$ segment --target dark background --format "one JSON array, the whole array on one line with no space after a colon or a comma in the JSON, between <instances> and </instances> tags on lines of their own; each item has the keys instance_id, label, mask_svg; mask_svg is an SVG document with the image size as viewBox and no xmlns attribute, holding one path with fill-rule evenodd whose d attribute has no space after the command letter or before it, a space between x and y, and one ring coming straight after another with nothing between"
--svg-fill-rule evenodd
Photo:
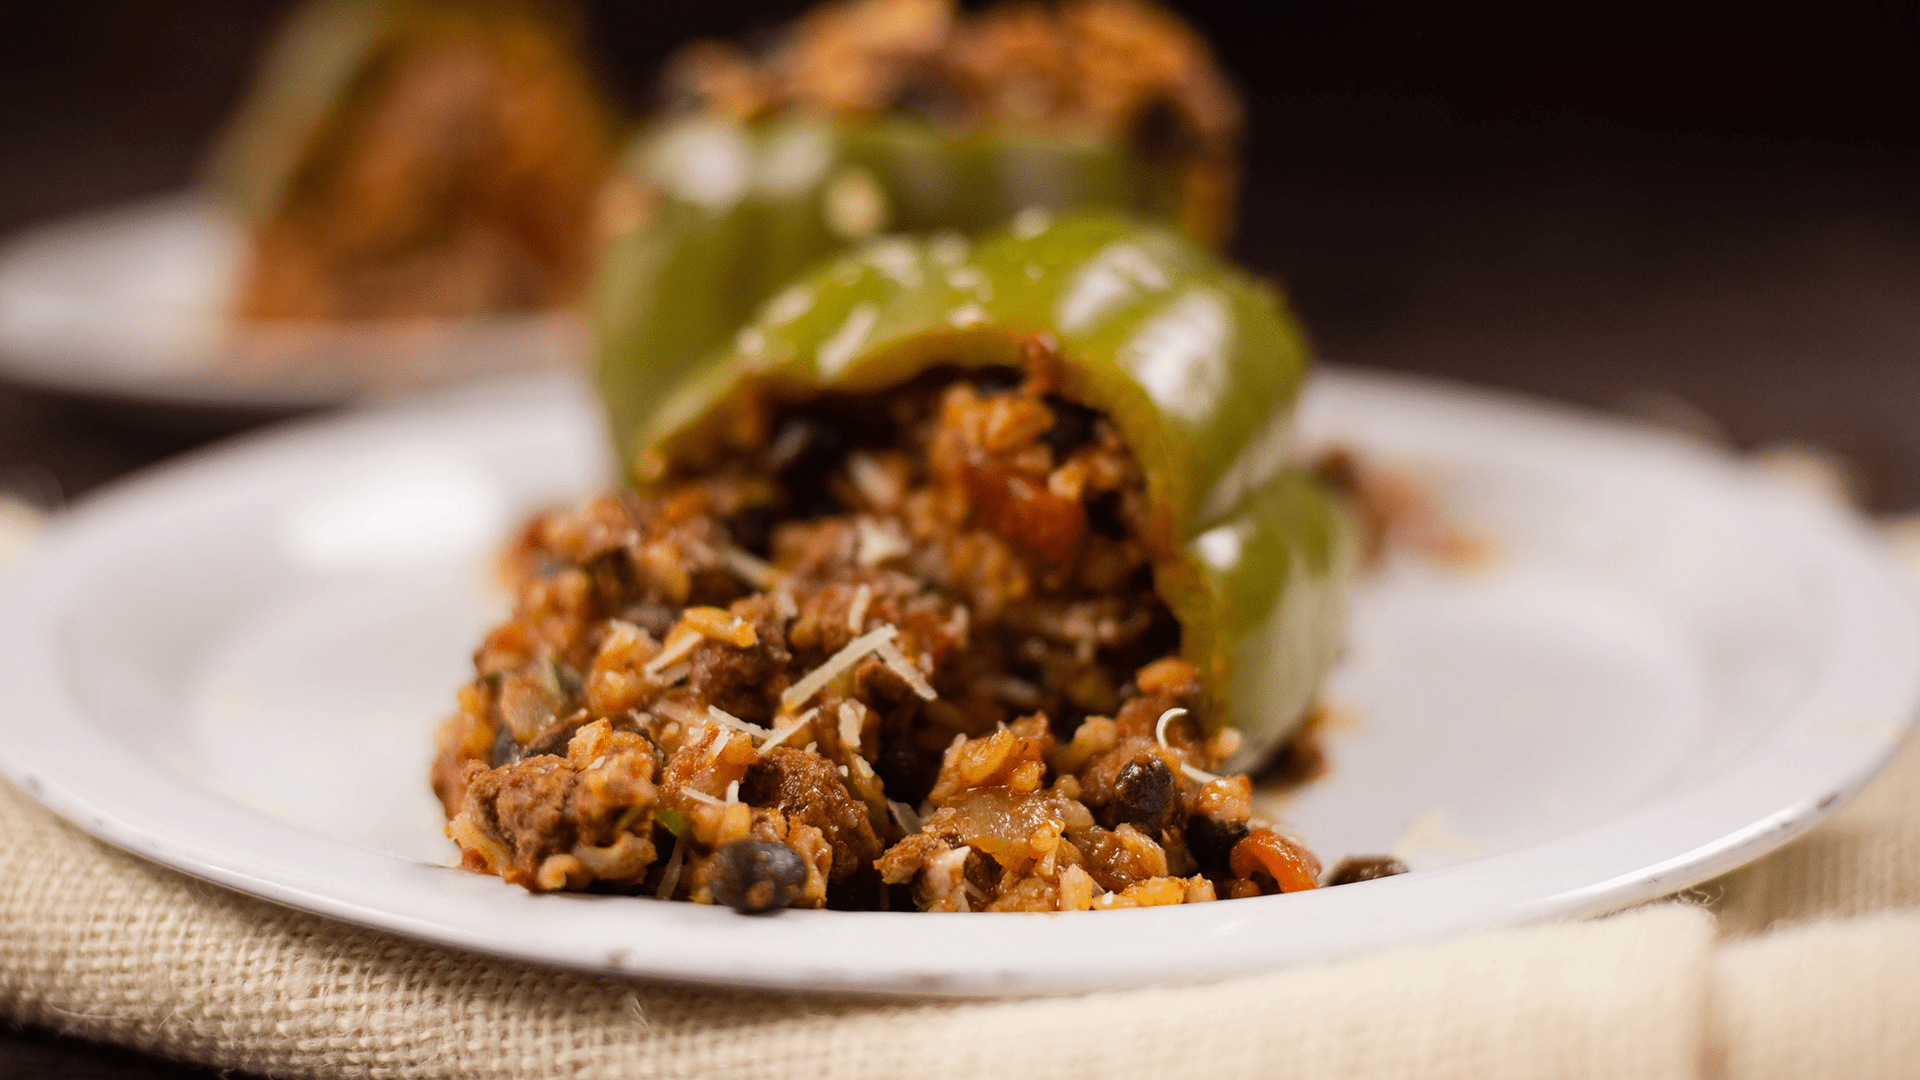
<instances>
[{"instance_id":1,"label":"dark background","mask_svg":"<svg viewBox=\"0 0 1920 1080\"><path fill-rule=\"evenodd\" d=\"M1284 283L1327 358L1507 386L1605 408L1716 425L1740 447L1796 440L1831 447L1853 464L1875 509L1920 509L1920 196L1920 0L1564 5L1489 0L1174 4L1208 33L1249 99L1248 167L1236 256ZM253 53L286 5L249 0L69 0L0 4L0 234L32 221L192 182L204 144L242 91ZM0 487L72 498L119 474L201 441L155 419L0 386ZM644 108L652 69L670 48L694 35L738 35L779 22L799 5L722 1L598 0L589 14L605 79L632 112ZM202 1075L118 1053L0 1029L0 1073L77 1076Z\"/></svg>"}]
</instances>

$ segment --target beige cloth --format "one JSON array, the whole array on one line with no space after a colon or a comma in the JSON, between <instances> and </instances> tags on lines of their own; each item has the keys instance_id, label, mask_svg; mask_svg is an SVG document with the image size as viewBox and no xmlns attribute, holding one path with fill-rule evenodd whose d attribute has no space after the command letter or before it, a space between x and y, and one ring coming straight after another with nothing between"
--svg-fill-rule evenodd
<instances>
[{"instance_id":1,"label":"beige cloth","mask_svg":"<svg viewBox=\"0 0 1920 1080\"><path fill-rule=\"evenodd\" d=\"M1598 921L1503 931L1212 985L1021 1001L924 1002L661 987L482 958L286 910L146 863L95 841L0 782L0 1017L212 1065L288 1077L800 1077L1299 1078L1635 1078L1908 1077L1920 1074L1920 742L1911 744L1857 801L1798 843L1683 898Z\"/></svg>"}]
</instances>

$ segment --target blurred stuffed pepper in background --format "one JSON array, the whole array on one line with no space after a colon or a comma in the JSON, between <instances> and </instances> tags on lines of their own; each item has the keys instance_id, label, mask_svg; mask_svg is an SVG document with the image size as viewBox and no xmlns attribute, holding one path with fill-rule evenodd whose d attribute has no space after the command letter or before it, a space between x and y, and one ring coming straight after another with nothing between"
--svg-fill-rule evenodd
<instances>
[{"instance_id":1,"label":"blurred stuffed pepper in background","mask_svg":"<svg viewBox=\"0 0 1920 1080\"><path fill-rule=\"evenodd\" d=\"M296 10L265 55L255 85L216 149L211 164L213 186L244 220L250 241L234 310L242 320L456 319L551 309L577 300L588 272L596 194L614 155L617 123L581 60L577 12L552 0L315 0Z\"/></svg>"}]
</instances>

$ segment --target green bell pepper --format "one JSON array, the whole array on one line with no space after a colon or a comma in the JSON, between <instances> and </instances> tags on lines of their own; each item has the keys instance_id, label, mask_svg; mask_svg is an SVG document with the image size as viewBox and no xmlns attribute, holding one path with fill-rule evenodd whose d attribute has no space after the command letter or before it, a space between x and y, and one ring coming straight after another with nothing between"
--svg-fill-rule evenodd
<instances>
[{"instance_id":1,"label":"green bell pepper","mask_svg":"<svg viewBox=\"0 0 1920 1080\"><path fill-rule=\"evenodd\" d=\"M818 391L882 391L937 365L1020 366L1030 334L1049 333L1059 345L1061 393L1106 413L1142 467L1151 508L1147 545L1155 565L1155 588L1182 625L1182 654L1201 668L1211 692L1208 715L1243 732L1237 765L1257 762L1295 730L1334 654L1344 582L1355 550L1352 527L1316 483L1288 466L1290 412L1309 358L1304 336L1272 290L1207 249L1168 230L1097 212L1054 222L1040 213L1022 213L1011 232L970 244L958 237L878 240L819 269L774 295L722 351L707 358L658 400L629 396L654 383L614 375L603 382L618 444L642 490L670 480L721 444L735 397L747 391L798 400Z\"/></svg>"},{"instance_id":2,"label":"green bell pepper","mask_svg":"<svg viewBox=\"0 0 1920 1080\"><path fill-rule=\"evenodd\" d=\"M977 232L1003 226L1016 212L1030 208L1058 212L1090 207L1123 210L1165 220L1210 220L1207 215L1184 213L1176 174L1143 165L1126 146L1113 142L988 132L957 139L943 135L925 120L900 115L840 124L795 115L749 125L696 116L657 124L633 140L611 185L612 202L632 208L631 220L604 244L591 294L602 381L617 428L635 427L650 403L720 348L774 290L817 262L879 232Z\"/></svg>"},{"instance_id":3,"label":"green bell pepper","mask_svg":"<svg viewBox=\"0 0 1920 1080\"><path fill-rule=\"evenodd\" d=\"M395 58L420 43L460 40L493 51L519 50L539 58L554 71L578 84L573 91L590 113L581 122L612 132L614 125L581 71L570 32L553 7L526 0L312 0L295 9L270 42L248 96L213 148L208 165L210 184L248 221L258 223L279 214L311 184L310 173L329 167L324 157L337 130L346 123Z\"/></svg>"}]
</instances>

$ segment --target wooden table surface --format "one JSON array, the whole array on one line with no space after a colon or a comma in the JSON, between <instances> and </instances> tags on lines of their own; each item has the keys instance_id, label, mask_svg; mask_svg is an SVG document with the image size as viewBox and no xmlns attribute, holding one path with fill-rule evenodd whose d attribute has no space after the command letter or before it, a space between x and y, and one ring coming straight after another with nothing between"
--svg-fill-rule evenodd
<instances>
[{"instance_id":1,"label":"wooden table surface","mask_svg":"<svg viewBox=\"0 0 1920 1080\"><path fill-rule=\"evenodd\" d=\"M1255 5L1186 4L1211 31L1252 97L1246 197L1236 255L1284 283L1326 358L1518 389L1602 408L1714 427L1741 448L1789 440L1829 447L1853 465L1875 510L1920 509L1920 198L1920 132L1906 106L1874 96L1913 88L1920 38L1913 4L1845 4L1805 33L1829 53L1793 53L1795 28L1683 19L1660 32L1577 38L1539 30L1532 61L1506 60L1476 36L1519 4L1470 4L1454 16L1419 15L1415 4L1280 5L1280 30L1255 29ZM274 6L231 0L0 6L0 10L0 230L192 182L200 148L233 101ZM51 397L0 382L0 488L53 506L250 422ZM213 1073L37 1033L0 1031L0 1075L89 1077L198 1077ZM751 24L773 5L707 5L650 35L637 5L598 4L594 16L629 87L679 37ZM1304 75L1275 74L1274 57L1299 58ZM1456 56L1464 75L1432 56Z\"/></svg>"}]
</instances>

